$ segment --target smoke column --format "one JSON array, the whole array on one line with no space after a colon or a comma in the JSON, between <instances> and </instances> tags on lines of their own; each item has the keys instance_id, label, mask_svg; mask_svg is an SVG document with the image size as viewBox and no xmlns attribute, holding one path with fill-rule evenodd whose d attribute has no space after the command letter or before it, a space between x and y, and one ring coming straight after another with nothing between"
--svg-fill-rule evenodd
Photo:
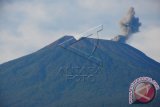
<instances>
[{"instance_id":1,"label":"smoke column","mask_svg":"<svg viewBox=\"0 0 160 107\"><path fill-rule=\"evenodd\" d=\"M127 13L125 17L124 17L120 20L120 24L121 32L122 34L117 36L111 40L125 43L128 38L133 34L137 32L139 32L139 28L141 25L140 21L139 23L139 18L137 17L135 17L135 12L133 7L131 7Z\"/></svg>"}]
</instances>

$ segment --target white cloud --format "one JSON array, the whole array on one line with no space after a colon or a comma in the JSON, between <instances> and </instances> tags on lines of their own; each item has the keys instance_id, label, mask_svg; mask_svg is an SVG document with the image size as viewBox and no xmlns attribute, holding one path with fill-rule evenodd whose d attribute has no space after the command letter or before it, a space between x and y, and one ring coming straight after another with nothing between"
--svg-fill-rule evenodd
<instances>
[{"instance_id":1,"label":"white cloud","mask_svg":"<svg viewBox=\"0 0 160 107\"><path fill-rule=\"evenodd\" d=\"M11 25L12 27L16 22L20 24L13 27L17 27L15 28L11 27L11 29L9 28L5 28L1 25L0 36L0 51L1 49L0 56L0 63L1 63L20 57L26 55L35 51L51 43L62 36L66 34L72 34L73 32L68 30L68 31L63 30L59 31L49 31L42 30L40 24L46 23L49 22L56 21L57 18L62 17L66 14L58 8L61 8L62 10L61 6L57 7L57 4L53 9L52 7L48 8L45 4L41 3L36 3L38 4L27 2L16 2L11 4L6 4L3 8L4 13L5 17L8 16L6 19L10 21L9 25L7 27ZM12 29L12 28L15 29L14 33ZM22 15L24 17L18 17Z\"/></svg>"},{"instance_id":2,"label":"white cloud","mask_svg":"<svg viewBox=\"0 0 160 107\"><path fill-rule=\"evenodd\" d=\"M159 43L160 37L160 26L154 26L144 29L142 29L142 32L140 32L134 35L129 39L128 44L129 44L140 50L146 54L150 57L159 62L160 62L160 41Z\"/></svg>"},{"instance_id":3,"label":"white cloud","mask_svg":"<svg viewBox=\"0 0 160 107\"><path fill-rule=\"evenodd\" d=\"M151 1L141 0L142 1L136 0L132 1L126 0L79 0L74 1L74 0L69 1L61 0L63 1L37 0L25 0L23 1L19 0L15 0L15 1L4 3L0 9L1 14L0 17L1 18L0 23L1 23L0 28L0 50L2 50L0 53L0 63L22 56L35 51L50 43L51 43L62 36L66 34L76 34L83 32L89 28L100 24L104 24L103 38L108 38L111 36L107 36L109 31L111 35L112 34L117 34L118 24L119 21L126 11L130 6L134 6L137 14L136 16L140 16L140 21L143 20L142 24L145 25L144 28L151 25L155 25L159 20L157 22L157 17L160 17L157 12L159 8L158 0L149 0ZM150 46L151 50L154 47ZM157 53L156 48L154 53ZM141 36L134 36L138 38ZM151 17L145 17L149 15ZM138 39L136 43L138 44ZM150 38L145 38L148 39Z\"/></svg>"},{"instance_id":4,"label":"white cloud","mask_svg":"<svg viewBox=\"0 0 160 107\"><path fill-rule=\"evenodd\" d=\"M42 32L35 27L35 26L28 24L24 25L22 25L18 30L21 35L21 36L14 35L9 31L4 31L0 32L0 50L1 50L0 55L0 63L6 62L7 61L12 60L19 57L26 55L38 50L43 47L50 44L51 43L57 39L61 36L66 35L62 32L66 32L67 34L67 31L57 32L50 32L46 33ZM71 31L69 32L68 30L68 33L71 33Z\"/></svg>"}]
</instances>

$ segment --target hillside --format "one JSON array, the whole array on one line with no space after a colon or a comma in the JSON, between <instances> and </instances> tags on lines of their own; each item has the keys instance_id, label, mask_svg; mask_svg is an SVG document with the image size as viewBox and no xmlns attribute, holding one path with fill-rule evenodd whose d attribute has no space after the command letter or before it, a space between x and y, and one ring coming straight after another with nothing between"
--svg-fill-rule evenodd
<instances>
[{"instance_id":1,"label":"hillside","mask_svg":"<svg viewBox=\"0 0 160 107\"><path fill-rule=\"evenodd\" d=\"M160 104L160 92L158 91L155 99L150 103L146 105L128 105L128 99L129 87L132 82L138 77L147 76L152 78L160 84L160 63L157 62L148 57L143 53L136 49L126 44L121 43L102 39L98 40L98 45L92 56L86 57L80 55L72 51L62 47L59 44L73 37L71 36L65 36L43 48L31 54L8 62L0 65L0 107L128 107L132 106L139 107L158 107ZM76 43L72 46L79 49L83 52L90 53L93 45L92 43L97 41L96 39L88 38L84 38L83 40ZM100 64L94 63L100 60ZM76 41L75 39L72 40Z\"/></svg>"}]
</instances>

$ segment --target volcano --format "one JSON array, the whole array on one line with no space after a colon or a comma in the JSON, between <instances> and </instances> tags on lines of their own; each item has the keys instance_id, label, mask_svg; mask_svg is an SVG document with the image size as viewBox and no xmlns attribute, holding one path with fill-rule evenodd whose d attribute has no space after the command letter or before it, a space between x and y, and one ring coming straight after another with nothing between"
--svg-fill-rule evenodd
<instances>
[{"instance_id":1,"label":"volcano","mask_svg":"<svg viewBox=\"0 0 160 107\"><path fill-rule=\"evenodd\" d=\"M65 36L45 47L33 53L11 61L5 63L0 65L0 107L128 107L132 106L141 107L160 107L160 91L157 91L155 98L153 101L147 104L140 104L131 105L128 103L129 97L129 88L131 83L136 79L140 77L149 77L155 80L160 85L160 63L157 62L148 57L143 53L135 48L123 43L100 39L86 38L78 42L73 36ZM64 47L58 45L69 39L71 39L77 43L72 45L72 48ZM90 53L93 51L92 45L98 41L96 47L92 55L88 55L84 53Z\"/></svg>"}]
</instances>

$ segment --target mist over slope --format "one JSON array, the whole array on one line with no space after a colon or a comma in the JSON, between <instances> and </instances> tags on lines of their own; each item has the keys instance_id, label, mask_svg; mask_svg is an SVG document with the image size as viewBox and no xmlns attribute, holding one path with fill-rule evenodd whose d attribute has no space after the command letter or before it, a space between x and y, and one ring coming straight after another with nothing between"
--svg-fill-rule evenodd
<instances>
[{"instance_id":1,"label":"mist over slope","mask_svg":"<svg viewBox=\"0 0 160 107\"><path fill-rule=\"evenodd\" d=\"M151 77L155 80L160 84L160 63L157 62L148 57L143 53L136 49L126 44L121 43L108 40L98 40L98 46L93 54L93 56L102 62L101 64L94 63L91 57L87 58L75 53L74 52L60 46L59 44L71 38L76 41L72 36L65 36L34 53L0 65L0 107L103 107L107 106L114 107L128 107L132 106L141 107L158 107L160 99L160 92L158 91L155 99L150 103L146 105L128 105L128 99L129 87L132 82L137 78L145 76ZM88 53L93 45L92 43L97 40L92 38L86 38L81 41L76 43L73 47L82 49L81 51Z\"/></svg>"}]
</instances>

